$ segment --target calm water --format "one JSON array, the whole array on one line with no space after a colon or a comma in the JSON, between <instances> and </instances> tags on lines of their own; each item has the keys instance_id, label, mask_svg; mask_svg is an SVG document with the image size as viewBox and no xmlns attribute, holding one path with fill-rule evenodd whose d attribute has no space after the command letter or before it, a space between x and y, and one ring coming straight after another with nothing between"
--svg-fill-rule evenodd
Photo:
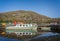
<instances>
[{"instance_id":1,"label":"calm water","mask_svg":"<svg viewBox=\"0 0 60 41\"><path fill-rule=\"evenodd\" d=\"M59 35L60 35L60 34L49 32L41 35L36 36L35 38L45 37L48 36ZM0 35L0 41L24 41L22 40L14 39L2 37Z\"/></svg>"}]
</instances>

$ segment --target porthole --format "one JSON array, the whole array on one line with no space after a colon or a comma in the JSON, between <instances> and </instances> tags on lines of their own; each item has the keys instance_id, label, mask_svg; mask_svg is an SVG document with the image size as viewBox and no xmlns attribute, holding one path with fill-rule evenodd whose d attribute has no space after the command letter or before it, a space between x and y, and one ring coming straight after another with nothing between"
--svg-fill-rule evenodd
<instances>
[{"instance_id":1,"label":"porthole","mask_svg":"<svg viewBox=\"0 0 60 41\"><path fill-rule=\"evenodd\" d=\"M25 26L24 24L23 26Z\"/></svg>"},{"instance_id":2,"label":"porthole","mask_svg":"<svg viewBox=\"0 0 60 41\"><path fill-rule=\"evenodd\" d=\"M27 28L27 23L26 26Z\"/></svg>"},{"instance_id":3,"label":"porthole","mask_svg":"<svg viewBox=\"0 0 60 41\"><path fill-rule=\"evenodd\" d=\"M19 33L15 33L18 35L19 35Z\"/></svg>"},{"instance_id":4,"label":"porthole","mask_svg":"<svg viewBox=\"0 0 60 41\"><path fill-rule=\"evenodd\" d=\"M22 34L21 32L20 35Z\"/></svg>"},{"instance_id":5,"label":"porthole","mask_svg":"<svg viewBox=\"0 0 60 41\"><path fill-rule=\"evenodd\" d=\"M30 32L29 35L31 34Z\"/></svg>"},{"instance_id":6,"label":"porthole","mask_svg":"<svg viewBox=\"0 0 60 41\"><path fill-rule=\"evenodd\" d=\"M27 32L26 35L28 34Z\"/></svg>"},{"instance_id":7,"label":"porthole","mask_svg":"<svg viewBox=\"0 0 60 41\"><path fill-rule=\"evenodd\" d=\"M21 24L20 26L22 26Z\"/></svg>"},{"instance_id":8,"label":"porthole","mask_svg":"<svg viewBox=\"0 0 60 41\"><path fill-rule=\"evenodd\" d=\"M25 34L24 32L23 35Z\"/></svg>"},{"instance_id":9,"label":"porthole","mask_svg":"<svg viewBox=\"0 0 60 41\"><path fill-rule=\"evenodd\" d=\"M17 32L16 34L18 34Z\"/></svg>"}]
</instances>

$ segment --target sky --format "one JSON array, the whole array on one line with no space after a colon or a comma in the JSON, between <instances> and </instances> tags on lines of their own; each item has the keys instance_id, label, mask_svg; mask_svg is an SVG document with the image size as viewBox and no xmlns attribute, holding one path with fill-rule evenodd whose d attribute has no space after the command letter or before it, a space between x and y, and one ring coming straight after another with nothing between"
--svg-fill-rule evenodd
<instances>
[{"instance_id":1,"label":"sky","mask_svg":"<svg viewBox=\"0 0 60 41\"><path fill-rule=\"evenodd\" d=\"M53 18L60 18L60 0L0 0L0 13L12 11L22 10L33 11L46 16Z\"/></svg>"}]
</instances>

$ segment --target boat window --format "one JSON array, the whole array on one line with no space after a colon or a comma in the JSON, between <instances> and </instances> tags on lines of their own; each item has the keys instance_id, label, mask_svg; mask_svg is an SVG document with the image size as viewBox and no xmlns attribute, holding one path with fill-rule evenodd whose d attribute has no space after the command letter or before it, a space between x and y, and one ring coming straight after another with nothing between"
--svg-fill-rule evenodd
<instances>
[{"instance_id":1,"label":"boat window","mask_svg":"<svg viewBox=\"0 0 60 41\"><path fill-rule=\"evenodd\" d=\"M24 24L23 26L25 26Z\"/></svg>"},{"instance_id":2,"label":"boat window","mask_svg":"<svg viewBox=\"0 0 60 41\"><path fill-rule=\"evenodd\" d=\"M31 34L30 32L29 35Z\"/></svg>"},{"instance_id":3,"label":"boat window","mask_svg":"<svg viewBox=\"0 0 60 41\"><path fill-rule=\"evenodd\" d=\"M23 34L25 34L24 32Z\"/></svg>"},{"instance_id":4,"label":"boat window","mask_svg":"<svg viewBox=\"0 0 60 41\"><path fill-rule=\"evenodd\" d=\"M19 34L18 32L17 34Z\"/></svg>"},{"instance_id":5,"label":"boat window","mask_svg":"<svg viewBox=\"0 0 60 41\"><path fill-rule=\"evenodd\" d=\"M22 34L21 32L20 35Z\"/></svg>"},{"instance_id":6,"label":"boat window","mask_svg":"<svg viewBox=\"0 0 60 41\"><path fill-rule=\"evenodd\" d=\"M27 32L26 34L28 34Z\"/></svg>"},{"instance_id":7,"label":"boat window","mask_svg":"<svg viewBox=\"0 0 60 41\"><path fill-rule=\"evenodd\" d=\"M29 35L32 35L32 33L29 33Z\"/></svg>"},{"instance_id":8,"label":"boat window","mask_svg":"<svg viewBox=\"0 0 60 41\"><path fill-rule=\"evenodd\" d=\"M26 26L28 26L27 23Z\"/></svg>"},{"instance_id":9,"label":"boat window","mask_svg":"<svg viewBox=\"0 0 60 41\"><path fill-rule=\"evenodd\" d=\"M22 26L21 24L20 26Z\"/></svg>"},{"instance_id":10,"label":"boat window","mask_svg":"<svg viewBox=\"0 0 60 41\"><path fill-rule=\"evenodd\" d=\"M27 27L27 24L23 25L26 27Z\"/></svg>"},{"instance_id":11,"label":"boat window","mask_svg":"<svg viewBox=\"0 0 60 41\"><path fill-rule=\"evenodd\" d=\"M29 27L30 25L29 24L25 25Z\"/></svg>"}]
</instances>

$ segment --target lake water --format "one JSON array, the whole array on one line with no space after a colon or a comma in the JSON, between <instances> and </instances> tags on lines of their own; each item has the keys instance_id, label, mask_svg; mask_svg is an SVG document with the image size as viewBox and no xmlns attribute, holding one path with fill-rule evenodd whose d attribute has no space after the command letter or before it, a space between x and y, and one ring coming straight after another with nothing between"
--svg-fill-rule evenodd
<instances>
[{"instance_id":1,"label":"lake water","mask_svg":"<svg viewBox=\"0 0 60 41\"><path fill-rule=\"evenodd\" d=\"M60 34L56 33L49 32L41 35L39 35L33 38L45 37L48 36L59 35L60 35ZM13 39L0 36L0 41L22 41L24 40Z\"/></svg>"}]
</instances>

